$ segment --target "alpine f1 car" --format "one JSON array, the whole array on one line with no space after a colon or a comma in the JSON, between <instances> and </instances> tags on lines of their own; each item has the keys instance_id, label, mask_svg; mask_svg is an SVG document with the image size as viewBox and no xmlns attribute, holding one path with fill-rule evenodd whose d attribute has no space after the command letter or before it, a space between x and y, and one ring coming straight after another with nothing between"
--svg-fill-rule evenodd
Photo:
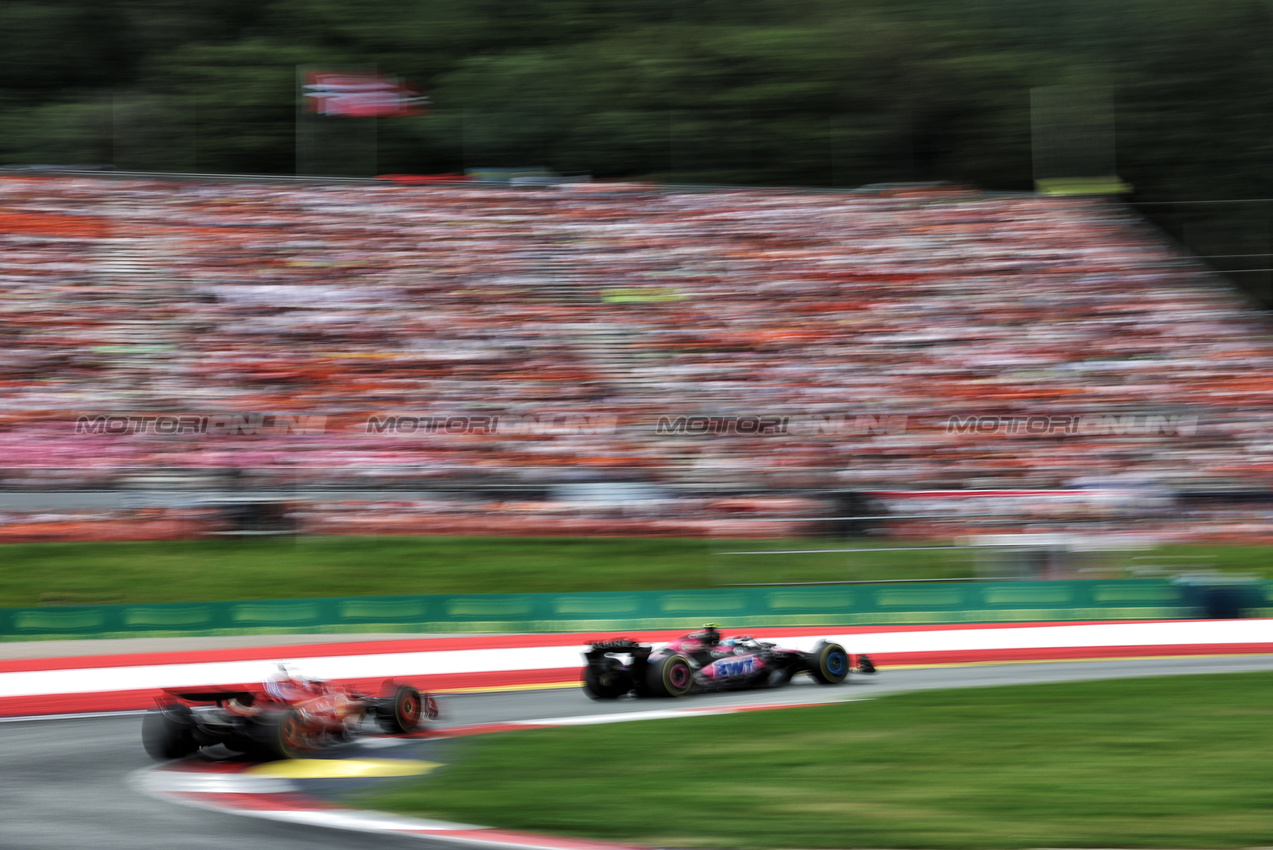
<instances>
[{"instance_id":1,"label":"alpine f1 car","mask_svg":"<svg viewBox=\"0 0 1273 850\"><path fill-rule=\"evenodd\" d=\"M187 757L206 747L220 745L254 759L273 760L299 757L312 753L328 743L349 740L371 716L385 732L402 734L414 731L423 718L434 719L439 715L435 698L391 679L385 682L378 697L318 680L296 677L285 673L258 686L247 686L165 689L154 710L144 717L142 731L144 748L156 761Z\"/></svg>"},{"instance_id":2,"label":"alpine f1 car","mask_svg":"<svg viewBox=\"0 0 1273 850\"><path fill-rule=\"evenodd\" d=\"M806 673L819 683L828 685L842 683L851 672L874 673L876 668L867 655L858 654L855 667L841 645L821 640L808 652L785 648L744 635L722 640L714 625L704 630L684 635L659 648L622 638L592 643L584 654L583 687L586 694L597 700L615 699L632 692L639 697L682 697L695 692L773 687L787 684L797 673Z\"/></svg>"}]
</instances>

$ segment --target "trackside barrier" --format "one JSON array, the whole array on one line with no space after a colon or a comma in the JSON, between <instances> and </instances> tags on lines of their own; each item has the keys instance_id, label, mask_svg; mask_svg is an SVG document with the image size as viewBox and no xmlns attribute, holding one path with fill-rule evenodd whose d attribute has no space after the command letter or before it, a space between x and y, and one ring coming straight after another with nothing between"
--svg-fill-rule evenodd
<instances>
[{"instance_id":1,"label":"trackside barrier","mask_svg":"<svg viewBox=\"0 0 1273 850\"><path fill-rule=\"evenodd\" d=\"M694 627L711 620L732 628L1175 619L1207 615L1199 606L1197 589L1160 579L1133 580L792 586L692 590L550 594L489 594L335 598L129 605L88 605L0 609L0 640L252 634L461 633L539 633ZM1247 588L1243 615L1270 616L1267 584Z\"/></svg>"}]
</instances>

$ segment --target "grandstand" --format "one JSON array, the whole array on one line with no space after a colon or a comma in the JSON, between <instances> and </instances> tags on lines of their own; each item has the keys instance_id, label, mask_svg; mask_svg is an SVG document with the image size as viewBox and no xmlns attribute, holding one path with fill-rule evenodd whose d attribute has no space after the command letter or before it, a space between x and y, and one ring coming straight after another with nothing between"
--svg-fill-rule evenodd
<instances>
[{"instance_id":1,"label":"grandstand","mask_svg":"<svg viewBox=\"0 0 1273 850\"><path fill-rule=\"evenodd\" d=\"M815 533L845 500L910 518L874 521L870 531L930 537L1011 529L1142 528L1183 540L1260 536L1273 467L1273 345L1262 316L1111 200L988 195L941 186L838 193L741 189L683 191L638 184L571 184L537 188L16 175L0 178L0 334L0 497L0 540L176 536L226 531L217 498L290 499L298 529L322 533L545 533L770 536ZM160 472L170 480L160 500L139 480ZM900 511L917 493L930 493L925 514ZM125 494L90 504L67 491ZM568 495L581 481L597 488L595 499ZM1246 500L1193 497L1240 492Z\"/></svg>"}]
</instances>

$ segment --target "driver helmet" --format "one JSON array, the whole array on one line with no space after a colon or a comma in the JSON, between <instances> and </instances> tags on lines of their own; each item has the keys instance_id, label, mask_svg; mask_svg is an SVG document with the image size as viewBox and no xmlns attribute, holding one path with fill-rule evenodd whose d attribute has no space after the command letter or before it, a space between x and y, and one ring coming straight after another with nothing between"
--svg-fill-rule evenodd
<instances>
[{"instance_id":1,"label":"driver helmet","mask_svg":"<svg viewBox=\"0 0 1273 850\"><path fill-rule=\"evenodd\" d=\"M278 664L278 670L264 684L266 692L273 697L284 700L294 700L316 693L315 682L302 675L295 674L283 664Z\"/></svg>"},{"instance_id":2,"label":"driver helmet","mask_svg":"<svg viewBox=\"0 0 1273 850\"><path fill-rule=\"evenodd\" d=\"M709 645L717 645L721 643L721 636L716 623L708 623L704 625L703 631L699 635L700 640Z\"/></svg>"}]
</instances>

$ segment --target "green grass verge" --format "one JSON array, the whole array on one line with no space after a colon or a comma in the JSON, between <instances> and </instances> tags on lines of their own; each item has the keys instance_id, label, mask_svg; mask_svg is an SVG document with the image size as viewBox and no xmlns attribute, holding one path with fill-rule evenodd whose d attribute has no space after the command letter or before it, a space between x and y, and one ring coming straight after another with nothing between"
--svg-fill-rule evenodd
<instances>
[{"instance_id":1,"label":"green grass verge","mask_svg":"<svg viewBox=\"0 0 1273 850\"><path fill-rule=\"evenodd\" d=\"M452 741L454 759L434 775L357 798L357 804L396 812L507 828L669 847L712 848L1009 848L1078 847L1233 848L1267 845L1273 835L1273 722L1273 677L1263 673L1143 679L918 693L816 708L520 732Z\"/></svg>"},{"instance_id":2,"label":"green grass verge","mask_svg":"<svg viewBox=\"0 0 1273 850\"><path fill-rule=\"evenodd\" d=\"M972 550L891 551L880 544L857 541L806 540L746 541L643 538L495 538L395 536L225 539L128 543L19 544L0 546L0 607L22 607L46 604L108 604L453 593L579 592L705 588L734 583L961 578L977 573L979 552ZM1211 567L1273 575L1273 547L1167 547L1152 553L1119 553L1105 564L1113 572L1152 562L1179 567ZM788 555L744 555L731 552L797 548L851 548L877 551Z\"/></svg>"},{"instance_id":3,"label":"green grass verge","mask_svg":"<svg viewBox=\"0 0 1273 850\"><path fill-rule=\"evenodd\" d=\"M734 541L650 538L595 538L417 537L396 536L226 539L129 543L16 544L0 547L0 608L47 604L134 603L459 593L574 592L701 588L740 582L841 580L850 579L963 577L971 570L969 553L952 550L787 556L723 555L727 551L800 546L799 541ZM826 541L811 541L806 546L831 548Z\"/></svg>"}]
</instances>

